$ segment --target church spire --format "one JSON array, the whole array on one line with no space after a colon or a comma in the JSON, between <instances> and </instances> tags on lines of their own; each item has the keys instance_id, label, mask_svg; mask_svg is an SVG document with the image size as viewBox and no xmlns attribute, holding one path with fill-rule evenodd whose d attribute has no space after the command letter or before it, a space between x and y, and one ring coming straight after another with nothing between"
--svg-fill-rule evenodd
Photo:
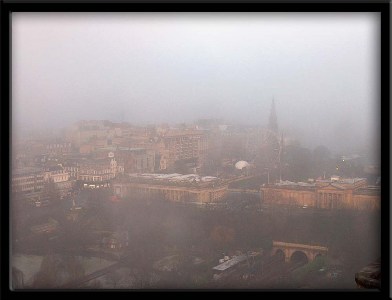
<instances>
[{"instance_id":1,"label":"church spire","mask_svg":"<svg viewBox=\"0 0 392 300\"><path fill-rule=\"evenodd\" d=\"M276 132L278 131L278 126L276 113L275 109L275 105L274 98L272 100L272 104L270 113L269 120L268 128L273 131Z\"/></svg>"}]
</instances>

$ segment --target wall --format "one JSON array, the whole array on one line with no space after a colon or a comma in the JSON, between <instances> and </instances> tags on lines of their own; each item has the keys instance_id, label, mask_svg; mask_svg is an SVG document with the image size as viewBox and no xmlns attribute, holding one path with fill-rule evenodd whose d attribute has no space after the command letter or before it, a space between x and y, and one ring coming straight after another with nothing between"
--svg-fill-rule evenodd
<instances>
[{"instance_id":1,"label":"wall","mask_svg":"<svg viewBox=\"0 0 392 300\"><path fill-rule=\"evenodd\" d=\"M324 209L341 209L364 210L369 210L380 209L380 196L378 192L366 193L366 189L362 188L363 192L361 193L357 193L351 189L335 189L328 187L324 187L305 190L297 187L290 188L271 185L272 186L261 186L261 198L264 204L270 204L302 206L305 205L312 207Z\"/></svg>"}]
</instances>

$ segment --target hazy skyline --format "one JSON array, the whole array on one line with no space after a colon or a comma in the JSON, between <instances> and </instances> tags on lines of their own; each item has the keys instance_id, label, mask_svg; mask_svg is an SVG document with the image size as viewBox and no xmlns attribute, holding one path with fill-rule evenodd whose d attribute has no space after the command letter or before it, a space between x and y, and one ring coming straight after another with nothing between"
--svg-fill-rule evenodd
<instances>
[{"instance_id":1,"label":"hazy skyline","mask_svg":"<svg viewBox=\"0 0 392 300\"><path fill-rule=\"evenodd\" d=\"M14 128L59 128L81 119L105 119L135 123L190 122L200 118L218 118L240 123L267 126L272 97L275 101L279 127L289 134L297 134L303 146L314 147L322 143L335 151L351 151L371 147L378 151L380 90L379 75L380 62L379 13L133 13L19 13L12 13L12 115Z\"/></svg>"}]
</instances>

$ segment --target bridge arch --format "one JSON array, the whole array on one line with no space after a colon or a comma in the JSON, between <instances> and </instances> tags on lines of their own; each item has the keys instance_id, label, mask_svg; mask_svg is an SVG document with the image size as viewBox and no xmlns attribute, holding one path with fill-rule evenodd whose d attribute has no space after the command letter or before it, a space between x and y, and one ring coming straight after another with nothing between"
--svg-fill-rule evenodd
<instances>
[{"instance_id":1,"label":"bridge arch","mask_svg":"<svg viewBox=\"0 0 392 300\"><path fill-rule=\"evenodd\" d=\"M305 264L309 262L309 259L306 253L300 250L296 250L291 254L290 261L292 263L303 263Z\"/></svg>"},{"instance_id":2,"label":"bridge arch","mask_svg":"<svg viewBox=\"0 0 392 300\"><path fill-rule=\"evenodd\" d=\"M323 256L327 254L328 248L323 246L315 245L311 245L292 243L277 241L273 241L273 248L270 254L275 255L280 250L280 255L284 254L285 262L289 262L293 260L298 260L298 261L302 260L305 262L309 262L314 260L316 256Z\"/></svg>"}]
</instances>

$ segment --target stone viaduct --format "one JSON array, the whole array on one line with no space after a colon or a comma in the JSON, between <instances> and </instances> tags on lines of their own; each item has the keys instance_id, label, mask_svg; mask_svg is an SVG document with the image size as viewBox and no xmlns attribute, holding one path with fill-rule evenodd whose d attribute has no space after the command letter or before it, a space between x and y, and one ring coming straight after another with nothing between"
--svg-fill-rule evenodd
<instances>
[{"instance_id":1,"label":"stone viaduct","mask_svg":"<svg viewBox=\"0 0 392 300\"><path fill-rule=\"evenodd\" d=\"M316 257L320 255L324 255L328 252L328 248L323 246L315 245L308 245L304 244L290 243L278 241L273 241L273 246L271 251L271 255L278 255L284 258L285 262L292 262L298 260L305 260L305 259L309 262L313 261Z\"/></svg>"}]
</instances>

